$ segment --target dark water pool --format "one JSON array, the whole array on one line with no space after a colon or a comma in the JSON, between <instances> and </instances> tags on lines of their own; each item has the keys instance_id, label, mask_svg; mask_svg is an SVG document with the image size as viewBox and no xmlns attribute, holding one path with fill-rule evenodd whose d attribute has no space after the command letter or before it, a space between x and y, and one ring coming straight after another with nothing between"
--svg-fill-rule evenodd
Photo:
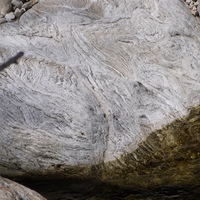
<instances>
[{"instance_id":1,"label":"dark water pool","mask_svg":"<svg viewBox=\"0 0 200 200\"><path fill-rule=\"evenodd\" d=\"M80 181L71 180L66 181L66 180L62 181L24 181L20 183L36 191L45 197L49 200L140 200L144 199L145 200L171 199L182 200L187 200L200 199L200 184L192 186L186 187L187 186L171 187L172 186L155 187L151 189L133 188L123 188L111 185L104 183L100 183L93 181L84 181L78 180Z\"/></svg>"}]
</instances>

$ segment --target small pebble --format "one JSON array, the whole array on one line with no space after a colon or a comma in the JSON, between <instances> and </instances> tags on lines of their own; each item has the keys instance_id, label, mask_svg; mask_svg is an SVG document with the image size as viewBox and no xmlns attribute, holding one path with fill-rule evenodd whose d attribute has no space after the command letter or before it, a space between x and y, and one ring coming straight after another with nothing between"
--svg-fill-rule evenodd
<instances>
[{"instance_id":1,"label":"small pebble","mask_svg":"<svg viewBox=\"0 0 200 200\"><path fill-rule=\"evenodd\" d=\"M18 18L26 11L23 9L16 8L15 12L14 13L16 17L17 18Z\"/></svg>"},{"instance_id":2,"label":"small pebble","mask_svg":"<svg viewBox=\"0 0 200 200\"><path fill-rule=\"evenodd\" d=\"M11 21L16 18L15 17L15 16L13 12L9 12L11 13L7 13L5 16L6 21L10 22Z\"/></svg>"}]
</instances>

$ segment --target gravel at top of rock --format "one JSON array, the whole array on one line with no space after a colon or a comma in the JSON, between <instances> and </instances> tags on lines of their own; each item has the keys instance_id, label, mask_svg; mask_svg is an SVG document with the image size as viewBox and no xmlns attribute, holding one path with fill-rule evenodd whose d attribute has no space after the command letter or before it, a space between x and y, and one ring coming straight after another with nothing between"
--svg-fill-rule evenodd
<instances>
[{"instance_id":1,"label":"gravel at top of rock","mask_svg":"<svg viewBox=\"0 0 200 200\"><path fill-rule=\"evenodd\" d=\"M184 1L188 6L194 16L199 16L198 5L199 5L199 1L197 0L184 0Z\"/></svg>"},{"instance_id":2,"label":"gravel at top of rock","mask_svg":"<svg viewBox=\"0 0 200 200\"><path fill-rule=\"evenodd\" d=\"M35 4L38 3L38 0L1 0L0 3L0 24L2 23L11 21L18 18L25 12L29 9Z\"/></svg>"}]
</instances>

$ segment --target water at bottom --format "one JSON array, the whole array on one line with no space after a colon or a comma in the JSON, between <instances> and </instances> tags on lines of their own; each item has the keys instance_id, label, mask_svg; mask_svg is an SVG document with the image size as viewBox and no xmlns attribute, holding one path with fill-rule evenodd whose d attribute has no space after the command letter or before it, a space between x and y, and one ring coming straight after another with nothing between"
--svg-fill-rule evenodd
<instances>
[{"instance_id":1,"label":"water at bottom","mask_svg":"<svg viewBox=\"0 0 200 200\"><path fill-rule=\"evenodd\" d=\"M124 188L107 184L105 183L101 183L93 181L73 180L61 180L57 181L24 181L20 183L36 191L45 197L49 200L144 200L158 200L162 199L186 200L200 199L200 184L187 187L183 186L173 187L169 185L167 186L160 186L149 189L135 188Z\"/></svg>"}]
</instances>

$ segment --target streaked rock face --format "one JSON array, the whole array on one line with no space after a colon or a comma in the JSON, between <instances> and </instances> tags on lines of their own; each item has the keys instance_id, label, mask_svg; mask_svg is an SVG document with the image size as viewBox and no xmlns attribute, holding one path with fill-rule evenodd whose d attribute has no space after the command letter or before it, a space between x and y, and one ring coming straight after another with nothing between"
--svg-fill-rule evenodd
<instances>
[{"instance_id":1,"label":"streaked rock face","mask_svg":"<svg viewBox=\"0 0 200 200\"><path fill-rule=\"evenodd\" d=\"M40 195L34 191L27 188L26 187L5 178L0 177L0 199L3 200L16 200L20 199L23 200L45 200L45 198L44 198Z\"/></svg>"},{"instance_id":2,"label":"streaked rock face","mask_svg":"<svg viewBox=\"0 0 200 200\"><path fill-rule=\"evenodd\" d=\"M1 174L12 176L22 176L34 173L42 174L43 172L60 171L64 165L64 171L70 175L71 171L66 169L76 166L80 173L91 174L87 167L104 162L114 161L122 156L135 151L140 143L145 141L150 134L177 119L186 115L191 108L200 104L200 69L199 24L182 2L178 0L149 1L97 0L56 1L52 0L41 0L35 6L24 14L18 21L1 25L0 32L0 47L1 63L19 51L24 51L25 55L20 61L18 65L13 65L0 74L0 159L0 170Z\"/></svg>"}]
</instances>

